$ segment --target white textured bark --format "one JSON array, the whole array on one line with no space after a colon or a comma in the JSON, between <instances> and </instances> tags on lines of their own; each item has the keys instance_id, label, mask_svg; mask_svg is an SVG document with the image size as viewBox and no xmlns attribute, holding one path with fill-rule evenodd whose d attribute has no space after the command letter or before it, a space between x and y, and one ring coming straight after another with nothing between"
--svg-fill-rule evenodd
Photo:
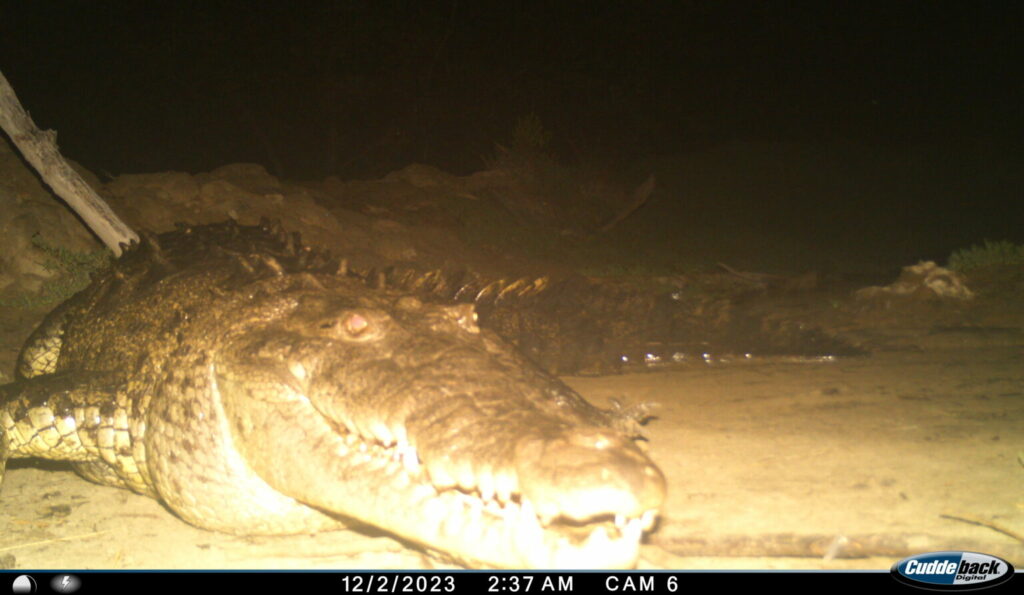
<instances>
[{"instance_id":1,"label":"white textured bark","mask_svg":"<svg viewBox=\"0 0 1024 595\"><path fill-rule=\"evenodd\" d=\"M20 104L12 87L0 71L0 126L7 134L26 160L32 165L45 183L76 212L97 236L119 257L122 251L121 246L138 240L138 235L125 224L67 162L60 153L56 143L56 133L52 131L40 131Z\"/></svg>"}]
</instances>

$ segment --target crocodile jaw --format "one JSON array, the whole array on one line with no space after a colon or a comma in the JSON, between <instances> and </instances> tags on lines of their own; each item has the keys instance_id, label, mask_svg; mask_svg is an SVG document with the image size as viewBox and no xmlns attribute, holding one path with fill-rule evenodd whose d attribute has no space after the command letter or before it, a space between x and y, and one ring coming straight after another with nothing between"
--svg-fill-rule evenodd
<instances>
[{"instance_id":1,"label":"crocodile jaw","mask_svg":"<svg viewBox=\"0 0 1024 595\"><path fill-rule=\"evenodd\" d=\"M471 566L481 565L508 568L632 568L636 564L643 530L651 528L655 518L655 511L634 519L618 518L618 526L611 518L600 522L560 526L557 520L545 527L529 499L501 503L494 499L485 502L478 494L465 492L457 488L438 490L420 470L410 469L409 454L399 455L397 449L359 443L354 449L342 438L347 455L339 459L339 464L349 467L365 480L345 487L358 493L345 503L323 502L320 506L380 527Z\"/></svg>"},{"instance_id":2,"label":"crocodile jaw","mask_svg":"<svg viewBox=\"0 0 1024 595\"><path fill-rule=\"evenodd\" d=\"M437 487L413 447L399 444L389 446L360 437L319 414L305 395L277 388L273 402L246 398L246 406L239 408L236 400L247 391L223 376L215 385L218 401L223 402L233 445L254 472L278 492L329 515L370 524L472 566L519 568L630 568L636 564L642 532L652 527L664 492L664 478L652 463L641 468L647 477L645 495L638 498L631 490L602 484L574 491L565 505L580 502L629 502L619 510L609 509L591 518L548 517L537 512L537 506L523 493L500 498L496 493L485 500L479 489L465 490L456 485ZM316 448L296 449L297 439ZM529 450L538 446L527 442Z\"/></svg>"}]
</instances>

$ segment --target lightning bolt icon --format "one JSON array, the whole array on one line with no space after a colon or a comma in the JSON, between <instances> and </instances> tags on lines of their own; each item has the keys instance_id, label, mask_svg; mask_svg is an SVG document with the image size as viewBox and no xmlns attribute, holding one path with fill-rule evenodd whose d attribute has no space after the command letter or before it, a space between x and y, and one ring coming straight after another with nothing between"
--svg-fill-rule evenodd
<instances>
[{"instance_id":1,"label":"lightning bolt icon","mask_svg":"<svg viewBox=\"0 0 1024 595\"><path fill-rule=\"evenodd\" d=\"M66 575L62 577L61 585L62 589L61 588L62 591L67 589L68 584L70 581L70 576Z\"/></svg>"}]
</instances>

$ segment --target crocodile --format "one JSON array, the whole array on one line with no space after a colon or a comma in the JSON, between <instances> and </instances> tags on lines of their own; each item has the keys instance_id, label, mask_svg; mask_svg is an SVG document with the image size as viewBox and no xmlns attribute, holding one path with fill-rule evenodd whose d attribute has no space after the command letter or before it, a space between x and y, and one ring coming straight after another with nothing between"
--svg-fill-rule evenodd
<instances>
[{"instance_id":1,"label":"crocodile","mask_svg":"<svg viewBox=\"0 0 1024 595\"><path fill-rule=\"evenodd\" d=\"M779 296L772 298L761 288L731 287L714 278L688 280L685 289L653 279L638 281L587 277L571 273L518 277L494 277L459 268L425 270L405 263L354 272L371 283L391 286L442 300L475 304L481 323L518 347L529 359L551 373L561 375L604 374L650 370L687 362L714 363L776 356L793 361L829 361L837 357L866 355L867 351L798 318L778 315Z\"/></svg>"},{"instance_id":2,"label":"crocodile","mask_svg":"<svg viewBox=\"0 0 1024 595\"><path fill-rule=\"evenodd\" d=\"M7 459L33 457L69 461L84 478L157 498L183 520L201 528L241 535L304 534L362 524L385 530L410 543L472 567L607 568L635 566L643 533L653 528L665 496L665 477L636 438L636 423L620 411L597 408L479 322L473 304L435 302L407 291L369 285L341 260L303 245L299 237L267 224L250 227L230 222L144 235L110 269L50 314L30 337L20 355L14 382L0 387L0 481Z\"/></svg>"}]
</instances>

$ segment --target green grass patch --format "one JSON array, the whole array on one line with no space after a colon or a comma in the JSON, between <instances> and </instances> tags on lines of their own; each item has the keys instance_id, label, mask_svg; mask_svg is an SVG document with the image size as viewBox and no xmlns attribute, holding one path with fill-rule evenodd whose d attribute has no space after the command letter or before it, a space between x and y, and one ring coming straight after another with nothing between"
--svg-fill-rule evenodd
<instances>
[{"instance_id":1,"label":"green grass patch","mask_svg":"<svg viewBox=\"0 0 1024 595\"><path fill-rule=\"evenodd\" d=\"M985 240L982 245L977 245L956 251L949 258L948 267L954 271L963 272L981 268L997 266L1024 266L1024 245L1018 245L1008 241L999 241Z\"/></svg>"},{"instance_id":2,"label":"green grass patch","mask_svg":"<svg viewBox=\"0 0 1024 595\"><path fill-rule=\"evenodd\" d=\"M43 267L54 274L52 278L44 282L37 293L19 293L9 297L0 299L0 306L30 308L54 305L64 301L88 285L93 273L108 267L112 259L112 254L107 250L81 252L50 244L37 235L32 240L32 244L46 256Z\"/></svg>"}]
</instances>

